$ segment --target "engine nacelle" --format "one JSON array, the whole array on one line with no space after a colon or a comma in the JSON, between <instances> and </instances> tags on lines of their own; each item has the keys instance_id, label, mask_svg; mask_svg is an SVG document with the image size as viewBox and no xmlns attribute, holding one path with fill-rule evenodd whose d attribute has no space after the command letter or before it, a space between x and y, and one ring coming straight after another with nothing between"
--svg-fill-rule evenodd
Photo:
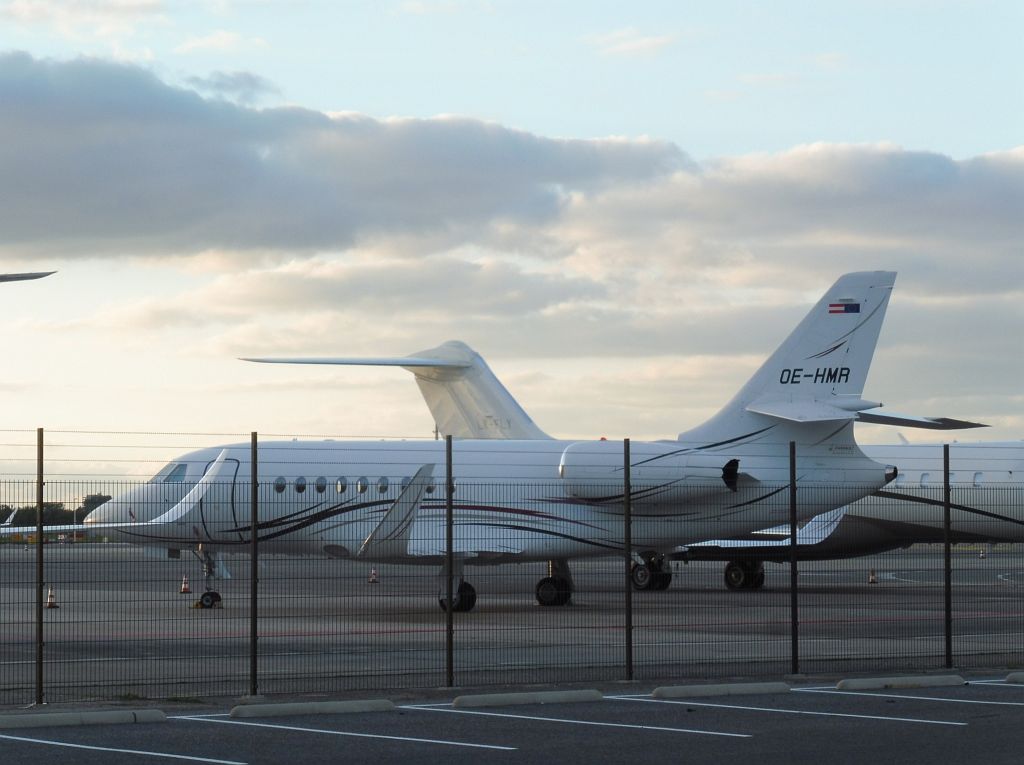
<instances>
[{"instance_id":1,"label":"engine nacelle","mask_svg":"<svg viewBox=\"0 0 1024 765\"><path fill-rule=\"evenodd\" d=\"M720 493L737 491L739 460L719 453L707 453L665 444L641 443L630 445L630 481L634 500L659 503L690 501ZM559 473L567 494L576 498L601 501L621 499L624 485L624 459L620 442L590 442L572 443L563 452L559 467Z\"/></svg>"}]
</instances>

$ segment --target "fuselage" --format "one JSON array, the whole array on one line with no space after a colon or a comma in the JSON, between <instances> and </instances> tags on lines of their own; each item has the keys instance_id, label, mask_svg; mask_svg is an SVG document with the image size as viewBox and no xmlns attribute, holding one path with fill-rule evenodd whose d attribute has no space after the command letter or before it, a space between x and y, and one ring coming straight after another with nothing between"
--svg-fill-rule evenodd
<instances>
[{"instance_id":1,"label":"fuselage","mask_svg":"<svg viewBox=\"0 0 1024 765\"><path fill-rule=\"evenodd\" d=\"M453 441L454 550L472 564L606 555L623 550L623 442L468 440ZM257 455L259 488L256 526L261 553L353 555L386 515L414 474L425 465L432 465L434 484L424 494L410 534L405 562L435 563L445 552L445 443L438 441L288 441L260 443ZM632 534L635 549L668 550L689 540L739 534L776 524L789 517L789 466L785 445L767 439L760 432L717 445L669 441L631 444ZM121 540L179 549L202 544L206 549L243 551L251 544L251 445L247 443L197 450L172 461L152 479L94 510L85 523L125 525L104 532ZM801 446L797 515L803 519L866 495L887 483L886 466L868 459L855 447ZM169 522L153 524L184 499L223 451L225 455L220 472L196 507ZM372 550L362 556L374 561Z\"/></svg>"}]
</instances>

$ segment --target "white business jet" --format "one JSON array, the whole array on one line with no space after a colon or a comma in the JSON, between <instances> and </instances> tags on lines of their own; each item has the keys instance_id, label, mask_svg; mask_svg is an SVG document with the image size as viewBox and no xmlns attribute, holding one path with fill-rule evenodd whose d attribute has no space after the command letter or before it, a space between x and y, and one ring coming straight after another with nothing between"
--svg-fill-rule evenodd
<instances>
[{"instance_id":1,"label":"white business jet","mask_svg":"<svg viewBox=\"0 0 1024 765\"><path fill-rule=\"evenodd\" d=\"M841 277L737 395L708 422L674 440L631 444L632 537L639 578L648 577L653 588L667 588L671 575L664 556L687 542L738 535L779 524L789 516L789 442L798 445L798 517L806 519L874 492L896 478L896 468L868 458L853 440L853 423L858 420L903 424L939 421L878 413L879 404L862 399L862 392L896 274L866 271ZM451 343L402 359L264 359L292 363L392 364L412 370L442 433L458 436L453 445L455 590L452 610L471 610L477 593L464 576L464 566L533 561L550 561L549 574L536 583L536 598L543 605L567 604L573 588L568 562L572 558L617 554L623 551L624 460L621 442L552 440L532 422L478 355L462 344ZM443 566L446 549L444 444L436 441L408 442L285 441L260 443L258 454L261 487L257 532L261 552ZM220 552L246 552L253 530L249 517L251 470L249 443L197 450L174 460L147 483L98 507L84 522L121 540L172 550L191 549L202 557L208 579L201 603L213 606L219 599L209 580L220 571Z\"/></svg>"}]
</instances>

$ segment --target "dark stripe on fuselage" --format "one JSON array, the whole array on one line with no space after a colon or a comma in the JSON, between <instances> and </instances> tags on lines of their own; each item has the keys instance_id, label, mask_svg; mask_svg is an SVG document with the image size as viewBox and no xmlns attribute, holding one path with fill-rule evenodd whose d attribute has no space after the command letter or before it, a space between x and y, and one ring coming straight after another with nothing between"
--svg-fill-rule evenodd
<instances>
[{"instance_id":1,"label":"dark stripe on fuselage","mask_svg":"<svg viewBox=\"0 0 1024 765\"><path fill-rule=\"evenodd\" d=\"M930 498L904 494L883 490L874 491L874 496L932 506L945 507L944 501ZM1008 516L957 503L951 503L950 508L962 511L971 514L1024 526L1024 520L1018 519Z\"/></svg>"}]
</instances>

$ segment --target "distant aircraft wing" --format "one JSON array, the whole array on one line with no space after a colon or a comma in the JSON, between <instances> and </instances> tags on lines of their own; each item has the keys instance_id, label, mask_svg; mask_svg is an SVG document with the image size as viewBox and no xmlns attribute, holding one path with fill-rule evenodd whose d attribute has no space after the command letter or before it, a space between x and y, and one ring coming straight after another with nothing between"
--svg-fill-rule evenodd
<instances>
[{"instance_id":1,"label":"distant aircraft wing","mask_svg":"<svg viewBox=\"0 0 1024 765\"><path fill-rule=\"evenodd\" d=\"M22 273L0 274L0 282L5 282L29 280L33 280L43 278L57 272L55 271L51 271L49 272L36 272Z\"/></svg>"}]
</instances>

